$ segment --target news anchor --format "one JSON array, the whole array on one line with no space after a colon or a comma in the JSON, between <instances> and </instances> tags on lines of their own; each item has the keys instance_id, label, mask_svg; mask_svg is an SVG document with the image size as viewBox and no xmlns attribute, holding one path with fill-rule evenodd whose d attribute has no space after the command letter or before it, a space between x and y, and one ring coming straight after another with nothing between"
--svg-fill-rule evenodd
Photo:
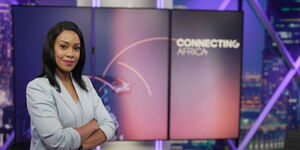
<instances>
[{"instance_id":1,"label":"news anchor","mask_svg":"<svg viewBox=\"0 0 300 150\"><path fill-rule=\"evenodd\" d=\"M82 75L82 71L85 63L85 47L82 33L75 23L64 21L56 24L48 31L43 47L42 62L42 73L35 79L28 83L26 91L27 106L31 119L31 131L32 135L30 149L33 150L42 150L51 149L60 150L89 149L101 144L113 137L116 129L113 121L96 92L91 82L87 77Z\"/></svg>"}]
</instances>

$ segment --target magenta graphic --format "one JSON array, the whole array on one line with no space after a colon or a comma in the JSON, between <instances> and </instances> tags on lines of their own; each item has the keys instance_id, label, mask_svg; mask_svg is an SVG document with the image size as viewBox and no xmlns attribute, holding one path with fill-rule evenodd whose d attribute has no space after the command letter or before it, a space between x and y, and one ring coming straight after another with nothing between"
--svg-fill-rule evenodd
<instances>
[{"instance_id":1,"label":"magenta graphic","mask_svg":"<svg viewBox=\"0 0 300 150\"><path fill-rule=\"evenodd\" d=\"M95 22L96 38L96 58L96 80L99 85L97 88L99 94L107 105L118 127L117 136L117 140L144 140L167 139L167 135L168 127L167 123L168 119L168 47L169 40L168 35L168 11L145 9L98 9L95 13L96 18Z\"/></svg>"}]
</instances>

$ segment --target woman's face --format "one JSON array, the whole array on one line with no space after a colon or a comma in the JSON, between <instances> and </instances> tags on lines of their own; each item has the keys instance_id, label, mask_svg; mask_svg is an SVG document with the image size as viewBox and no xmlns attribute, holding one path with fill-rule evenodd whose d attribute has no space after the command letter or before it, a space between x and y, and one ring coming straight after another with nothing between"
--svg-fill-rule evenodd
<instances>
[{"instance_id":1,"label":"woman's face","mask_svg":"<svg viewBox=\"0 0 300 150\"><path fill-rule=\"evenodd\" d=\"M79 37L74 31L68 30L64 30L63 32L58 35L55 41L54 46L55 59L57 67L58 70L64 72L70 72L73 70L77 63L80 57L80 41Z\"/></svg>"}]
</instances>

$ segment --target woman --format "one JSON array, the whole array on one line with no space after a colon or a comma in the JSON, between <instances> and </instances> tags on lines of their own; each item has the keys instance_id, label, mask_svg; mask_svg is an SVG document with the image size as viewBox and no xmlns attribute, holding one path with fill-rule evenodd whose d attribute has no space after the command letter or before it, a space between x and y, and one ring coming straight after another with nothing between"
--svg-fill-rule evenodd
<instances>
[{"instance_id":1,"label":"woman","mask_svg":"<svg viewBox=\"0 0 300 150\"><path fill-rule=\"evenodd\" d=\"M100 98L99 98L90 81L86 76L82 76L82 71L85 60L85 47L82 33L76 25L71 22L64 21L58 23L51 28L48 33L44 44L42 57L43 63L42 73L27 85L26 93L27 101L27 106L31 119L31 128L32 136L30 149L34 150L53 149L73 150L74 149L89 149L97 146L112 138L115 132L115 126L109 114L105 108Z\"/></svg>"}]
</instances>

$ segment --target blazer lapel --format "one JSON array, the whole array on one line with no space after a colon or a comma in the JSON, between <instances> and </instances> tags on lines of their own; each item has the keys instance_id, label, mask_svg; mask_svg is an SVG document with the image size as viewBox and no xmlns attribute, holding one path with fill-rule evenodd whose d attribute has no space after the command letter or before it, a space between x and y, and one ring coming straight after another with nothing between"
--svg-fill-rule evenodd
<instances>
[{"instance_id":1,"label":"blazer lapel","mask_svg":"<svg viewBox=\"0 0 300 150\"><path fill-rule=\"evenodd\" d=\"M72 81L76 91L79 98L80 103L83 111L83 114L81 114L83 117L83 122L81 123L85 123L89 121L91 117L87 116L91 114L89 113L87 113L93 110L93 107L91 107L92 105L90 104L91 102L88 98L87 92L82 89L74 79L72 76Z\"/></svg>"},{"instance_id":2,"label":"blazer lapel","mask_svg":"<svg viewBox=\"0 0 300 150\"><path fill-rule=\"evenodd\" d=\"M56 76L56 80L57 80L59 85L61 89L60 95L62 100L63 100L69 109L70 109L74 116L76 124L77 127L78 123L78 122L76 118L78 111L76 108L76 106L71 96L68 92L63 84L57 75Z\"/></svg>"},{"instance_id":3,"label":"blazer lapel","mask_svg":"<svg viewBox=\"0 0 300 150\"><path fill-rule=\"evenodd\" d=\"M77 83L71 74L72 82L72 83L74 87L76 92L80 102L83 98L83 94L82 96L83 93L83 90L81 88Z\"/></svg>"}]
</instances>

